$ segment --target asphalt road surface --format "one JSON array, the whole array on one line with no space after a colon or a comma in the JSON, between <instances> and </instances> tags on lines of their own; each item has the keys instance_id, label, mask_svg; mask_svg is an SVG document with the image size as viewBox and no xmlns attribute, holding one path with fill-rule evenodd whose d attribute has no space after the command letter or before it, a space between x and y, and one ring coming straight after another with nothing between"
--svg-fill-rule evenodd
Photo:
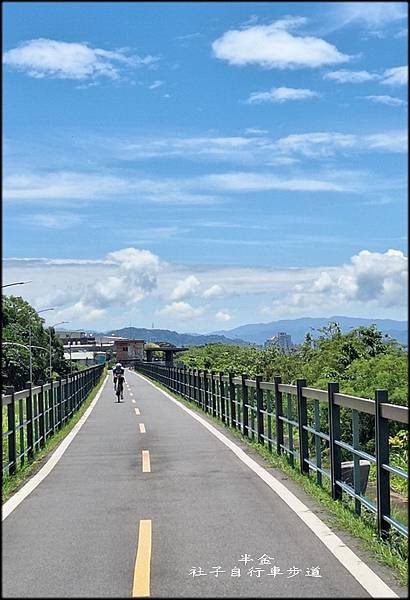
<instances>
[{"instance_id":1,"label":"asphalt road surface","mask_svg":"<svg viewBox=\"0 0 410 600\"><path fill-rule=\"evenodd\" d=\"M351 574L348 565L343 565L275 492L228 448L202 425L139 375L127 370L124 401L118 405L109 379L89 417L51 473L3 522L3 555L2 584L4 597L129 597L133 596L170 597L250 597L359 598L372 596ZM400 596L406 595L380 566L366 562ZM299 489L298 498L309 501ZM241 448L242 443L231 437Z\"/></svg>"}]
</instances>

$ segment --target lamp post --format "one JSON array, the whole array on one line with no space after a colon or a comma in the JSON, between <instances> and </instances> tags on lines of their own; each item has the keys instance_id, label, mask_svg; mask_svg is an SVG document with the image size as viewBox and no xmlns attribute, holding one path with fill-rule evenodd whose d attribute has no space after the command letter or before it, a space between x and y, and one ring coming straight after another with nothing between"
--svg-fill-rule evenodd
<instances>
[{"instance_id":1,"label":"lamp post","mask_svg":"<svg viewBox=\"0 0 410 600\"><path fill-rule=\"evenodd\" d=\"M27 346L19 343L13 342L2 342L2 345L13 345L25 348L29 351L30 361L30 382L32 385L32 348L38 348L44 350L48 352L48 349L40 346L34 345L31 344L31 335L30 337L30 346Z\"/></svg>"},{"instance_id":2,"label":"lamp post","mask_svg":"<svg viewBox=\"0 0 410 600\"><path fill-rule=\"evenodd\" d=\"M30 281L23 281L21 282L15 282L3 285L2 284L2 288L8 287L16 285L21 285L26 284L32 282Z\"/></svg>"},{"instance_id":3,"label":"lamp post","mask_svg":"<svg viewBox=\"0 0 410 600\"><path fill-rule=\"evenodd\" d=\"M30 325L28 329L29 337L30 359L29 369L30 377L30 381L32 384L32 355L31 348L36 346L32 346L32 331ZM47 309L42 309L38 311L37 310L37 314L48 311L54 310L54 308L45 308Z\"/></svg>"},{"instance_id":4,"label":"lamp post","mask_svg":"<svg viewBox=\"0 0 410 600\"><path fill-rule=\"evenodd\" d=\"M51 330L58 325L64 324L65 323L69 323L66 321L61 321L49 327L49 377L51 381L52 375L52 355L51 336Z\"/></svg>"}]
</instances>

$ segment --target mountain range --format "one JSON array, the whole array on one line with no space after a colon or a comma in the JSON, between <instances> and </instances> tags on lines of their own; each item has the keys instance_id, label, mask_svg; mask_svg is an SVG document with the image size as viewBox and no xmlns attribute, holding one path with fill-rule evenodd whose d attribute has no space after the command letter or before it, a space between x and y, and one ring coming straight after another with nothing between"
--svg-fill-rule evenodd
<instances>
[{"instance_id":1,"label":"mountain range","mask_svg":"<svg viewBox=\"0 0 410 600\"><path fill-rule=\"evenodd\" d=\"M337 322L344 333L353 328L360 326L368 326L375 324L379 330L403 344L407 344L408 326L407 321L400 321L389 319L371 319L341 316L332 316L330 317L308 317L293 319L273 321L268 323L247 324L239 327L228 330L216 331L212 334L221 335L234 339L237 337L248 342L259 344L263 344L267 339L275 335L279 332L285 332L291 335L292 343L301 343L306 333L310 331L314 335L317 328L325 326L331 321Z\"/></svg>"},{"instance_id":2,"label":"mountain range","mask_svg":"<svg viewBox=\"0 0 410 600\"><path fill-rule=\"evenodd\" d=\"M146 341L161 342L166 342L178 346L194 346L215 343L220 343L238 345L249 345L249 342L242 340L238 337L234 339L228 338L221 334L206 334L182 333L170 330L129 327L113 330L106 332L107 335L111 335L118 336L130 339L142 339Z\"/></svg>"},{"instance_id":3,"label":"mountain range","mask_svg":"<svg viewBox=\"0 0 410 600\"><path fill-rule=\"evenodd\" d=\"M375 324L379 330L407 346L408 322L389 319L371 319L340 316L330 317L308 317L274 321L267 323L246 324L233 329L215 331L208 334L180 333L172 330L129 327L107 331L106 334L118 336L130 339L142 339L146 341L165 342L178 346L184 346L203 345L213 343L220 343L242 345L256 344L263 345L265 341L281 332L285 332L290 335L293 343L301 343L307 332L311 332L315 338L316 330L332 321L338 322L343 332L359 326L368 326Z\"/></svg>"}]
</instances>

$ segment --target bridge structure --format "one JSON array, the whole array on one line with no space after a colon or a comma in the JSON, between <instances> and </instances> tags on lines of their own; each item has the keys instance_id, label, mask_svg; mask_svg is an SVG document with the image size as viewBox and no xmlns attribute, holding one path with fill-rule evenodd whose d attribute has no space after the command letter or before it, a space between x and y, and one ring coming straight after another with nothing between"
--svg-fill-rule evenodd
<instances>
[{"instance_id":1,"label":"bridge structure","mask_svg":"<svg viewBox=\"0 0 410 600\"><path fill-rule=\"evenodd\" d=\"M126 366L131 367L135 366L139 363L143 362L148 363L154 362L154 355L161 353L164 355L164 361L163 361L166 366L173 366L174 362L174 358L176 354L186 351L189 348L185 347L167 347L167 346L155 348L148 347L144 346L144 360L137 358L121 358L121 363Z\"/></svg>"},{"instance_id":2,"label":"bridge structure","mask_svg":"<svg viewBox=\"0 0 410 600\"><path fill-rule=\"evenodd\" d=\"M327 402L326 392L311 389L301 382L294 386L219 373L205 373L140 361L135 369L126 369L123 401L117 403L109 376L101 380L101 388L73 429L31 479L3 504L2 545L2 589L4 597L122 598L127 597L205 598L292 598L388 598L407 597L407 588L395 580L389 567L384 567L347 534L332 528L327 510L237 434L243 430L247 438L291 452L297 466L307 447L287 432L288 427L298 428L299 418L287 412L286 395L290 395L303 424L305 400L320 392L320 402ZM3 407L7 408L6 452L3 456L3 476L27 460L26 450L32 453L70 413L75 414L82 389L87 391L100 367L95 367L71 380L42 385L3 397ZM385 419L406 419L405 408L345 397L332 388L332 442L338 442L337 424L340 404L375 413L383 426L378 429L378 466L387 467ZM283 417L280 441L274 440L269 416L275 403L275 384L281 395L276 406ZM388 507L385 495L388 470L383 470L379 512L383 531L394 520L386 521ZM337 497L347 489L332 466L332 483ZM30 424L31 444L20 453L20 434ZM172 394L155 384L155 380L168 387ZM308 454L309 468L314 469L313 457ZM350 486L355 494L356 481Z\"/></svg>"}]
</instances>

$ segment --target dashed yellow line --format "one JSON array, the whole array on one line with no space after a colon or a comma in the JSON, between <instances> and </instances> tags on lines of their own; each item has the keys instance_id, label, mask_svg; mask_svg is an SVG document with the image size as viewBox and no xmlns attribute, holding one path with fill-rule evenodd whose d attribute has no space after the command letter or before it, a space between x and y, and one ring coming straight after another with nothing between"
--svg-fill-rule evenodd
<instances>
[{"instance_id":1,"label":"dashed yellow line","mask_svg":"<svg viewBox=\"0 0 410 600\"><path fill-rule=\"evenodd\" d=\"M142 450L142 471L145 472L151 472L150 459L150 455L148 450Z\"/></svg>"},{"instance_id":2,"label":"dashed yellow line","mask_svg":"<svg viewBox=\"0 0 410 600\"><path fill-rule=\"evenodd\" d=\"M150 574L151 558L152 536L152 527L151 520L140 520L138 542L136 559L135 563L133 584L132 597L150 597Z\"/></svg>"},{"instance_id":3,"label":"dashed yellow line","mask_svg":"<svg viewBox=\"0 0 410 600\"><path fill-rule=\"evenodd\" d=\"M140 432L142 433L146 433L146 431L144 423L140 423L139 426Z\"/></svg>"}]
</instances>

